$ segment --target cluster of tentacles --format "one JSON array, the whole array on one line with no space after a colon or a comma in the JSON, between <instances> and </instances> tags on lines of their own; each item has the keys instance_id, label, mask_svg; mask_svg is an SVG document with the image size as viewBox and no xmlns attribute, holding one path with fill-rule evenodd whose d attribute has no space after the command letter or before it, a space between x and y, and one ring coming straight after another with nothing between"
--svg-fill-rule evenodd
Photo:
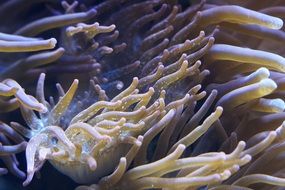
<instances>
[{"instance_id":1,"label":"cluster of tentacles","mask_svg":"<svg viewBox=\"0 0 285 190\"><path fill-rule=\"evenodd\" d=\"M283 156L285 149L285 113L284 91L285 53L281 44L285 42L282 18L285 18L285 1L281 0L260 2L255 0L248 1L222 0L203 1L134 0L78 1L38 0L13 0L1 2L0 10L1 25L0 42L0 97L0 158L7 169L0 167L0 175L5 174L9 171L14 175L25 180L23 186L33 187L33 177L41 171L47 161L59 171L69 177L79 185L78 190L91 189L102 190L119 189L212 189L281 189L285 187L284 162ZM15 155L22 157L21 152L25 152L26 173L20 170L21 166Z\"/></svg>"}]
</instances>

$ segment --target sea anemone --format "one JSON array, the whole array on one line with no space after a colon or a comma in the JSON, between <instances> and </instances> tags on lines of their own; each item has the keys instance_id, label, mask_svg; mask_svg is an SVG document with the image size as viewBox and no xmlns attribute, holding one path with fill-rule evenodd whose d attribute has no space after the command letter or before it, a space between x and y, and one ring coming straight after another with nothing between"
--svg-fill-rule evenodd
<instances>
[{"instance_id":1,"label":"sea anemone","mask_svg":"<svg viewBox=\"0 0 285 190\"><path fill-rule=\"evenodd\" d=\"M94 190L129 189L212 189L281 189L285 187L283 156L285 137L284 91L285 53L281 45L285 40L282 18L285 14L284 1L269 2L222 0L202 1L164 0L110 0L102 1L13 0L1 2L0 13L1 19L0 54L0 103L1 111L0 134L0 158L7 169L0 168L1 179L7 188L22 189L60 189ZM9 175L4 175L8 172L24 180L22 187L13 183L14 179ZM33 179L35 174L39 177L42 170L44 172L40 180Z\"/></svg>"}]
</instances>

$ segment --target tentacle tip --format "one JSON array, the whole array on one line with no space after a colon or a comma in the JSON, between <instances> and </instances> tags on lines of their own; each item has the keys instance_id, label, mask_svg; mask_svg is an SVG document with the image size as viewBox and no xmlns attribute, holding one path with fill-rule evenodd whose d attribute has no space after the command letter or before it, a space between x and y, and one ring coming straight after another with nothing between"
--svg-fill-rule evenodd
<instances>
[{"instance_id":1,"label":"tentacle tip","mask_svg":"<svg viewBox=\"0 0 285 190\"><path fill-rule=\"evenodd\" d=\"M247 163L251 161L252 160L252 156L248 154L246 155L241 159L246 163Z\"/></svg>"},{"instance_id":2,"label":"tentacle tip","mask_svg":"<svg viewBox=\"0 0 285 190\"><path fill-rule=\"evenodd\" d=\"M66 50L62 47L58 48L57 50L55 50L61 54L63 54L65 51Z\"/></svg>"},{"instance_id":3,"label":"tentacle tip","mask_svg":"<svg viewBox=\"0 0 285 190\"><path fill-rule=\"evenodd\" d=\"M48 108L42 104L40 104L39 108L40 106L39 111L41 113L47 113L48 112Z\"/></svg>"},{"instance_id":4,"label":"tentacle tip","mask_svg":"<svg viewBox=\"0 0 285 190\"><path fill-rule=\"evenodd\" d=\"M20 170L19 171L17 175L20 179L25 179L26 178L26 174Z\"/></svg>"},{"instance_id":5,"label":"tentacle tip","mask_svg":"<svg viewBox=\"0 0 285 190\"><path fill-rule=\"evenodd\" d=\"M139 135L137 139L139 140L137 141L143 142L144 137L141 135L140 136Z\"/></svg>"},{"instance_id":6,"label":"tentacle tip","mask_svg":"<svg viewBox=\"0 0 285 190\"><path fill-rule=\"evenodd\" d=\"M126 163L127 161L126 157L121 157L120 159L120 163Z\"/></svg>"},{"instance_id":7,"label":"tentacle tip","mask_svg":"<svg viewBox=\"0 0 285 190\"><path fill-rule=\"evenodd\" d=\"M50 46L53 48L54 48L57 43L57 40L55 38L51 38L49 41Z\"/></svg>"},{"instance_id":8,"label":"tentacle tip","mask_svg":"<svg viewBox=\"0 0 285 190\"><path fill-rule=\"evenodd\" d=\"M79 80L78 79L74 79L73 83L76 85L80 84L79 83Z\"/></svg>"},{"instance_id":9,"label":"tentacle tip","mask_svg":"<svg viewBox=\"0 0 285 190\"><path fill-rule=\"evenodd\" d=\"M218 92L216 89L213 89L211 93L212 94L215 96L217 96Z\"/></svg>"},{"instance_id":10,"label":"tentacle tip","mask_svg":"<svg viewBox=\"0 0 285 190\"><path fill-rule=\"evenodd\" d=\"M41 73L40 76L41 77L45 77L47 75L45 73Z\"/></svg>"},{"instance_id":11,"label":"tentacle tip","mask_svg":"<svg viewBox=\"0 0 285 190\"><path fill-rule=\"evenodd\" d=\"M88 16L93 17L97 14L97 13L96 9L92 8L94 9L91 9L87 12Z\"/></svg>"},{"instance_id":12,"label":"tentacle tip","mask_svg":"<svg viewBox=\"0 0 285 190\"><path fill-rule=\"evenodd\" d=\"M270 73L268 69L264 67L262 67L258 69L257 72L258 75L265 76L264 78L268 78L270 75Z\"/></svg>"},{"instance_id":13,"label":"tentacle tip","mask_svg":"<svg viewBox=\"0 0 285 190\"><path fill-rule=\"evenodd\" d=\"M244 147L246 146L246 142L244 141L240 141L239 144L239 146Z\"/></svg>"},{"instance_id":14,"label":"tentacle tip","mask_svg":"<svg viewBox=\"0 0 285 190\"><path fill-rule=\"evenodd\" d=\"M271 25L272 29L277 29L278 30L282 28L283 26L283 20L279 18L275 17L274 21L272 23L272 27Z\"/></svg>"},{"instance_id":15,"label":"tentacle tip","mask_svg":"<svg viewBox=\"0 0 285 190\"><path fill-rule=\"evenodd\" d=\"M216 110L218 113L222 113L223 111L223 107L219 106L216 108Z\"/></svg>"},{"instance_id":16,"label":"tentacle tip","mask_svg":"<svg viewBox=\"0 0 285 190\"><path fill-rule=\"evenodd\" d=\"M186 147L184 144L179 144L177 147L177 149L179 149L183 151L187 148Z\"/></svg>"},{"instance_id":17,"label":"tentacle tip","mask_svg":"<svg viewBox=\"0 0 285 190\"><path fill-rule=\"evenodd\" d=\"M277 88L277 84L271 79L267 78L260 81L261 86L265 86L263 87L274 90Z\"/></svg>"},{"instance_id":18,"label":"tentacle tip","mask_svg":"<svg viewBox=\"0 0 285 190\"><path fill-rule=\"evenodd\" d=\"M222 177L221 174L214 174L213 177L213 181L219 182L217 181L222 181Z\"/></svg>"},{"instance_id":19,"label":"tentacle tip","mask_svg":"<svg viewBox=\"0 0 285 190\"><path fill-rule=\"evenodd\" d=\"M22 185L25 187L29 185L33 177L34 173L35 172L28 172L26 180L24 181Z\"/></svg>"},{"instance_id":20,"label":"tentacle tip","mask_svg":"<svg viewBox=\"0 0 285 190\"><path fill-rule=\"evenodd\" d=\"M215 38L214 37L210 37L208 42L211 44L213 44L215 42Z\"/></svg>"}]
</instances>

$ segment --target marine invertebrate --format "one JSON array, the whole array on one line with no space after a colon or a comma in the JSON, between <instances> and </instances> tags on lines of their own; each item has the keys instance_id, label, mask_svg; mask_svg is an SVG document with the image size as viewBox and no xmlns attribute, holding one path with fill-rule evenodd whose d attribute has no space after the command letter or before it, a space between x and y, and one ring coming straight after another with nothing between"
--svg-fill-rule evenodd
<instances>
[{"instance_id":1,"label":"marine invertebrate","mask_svg":"<svg viewBox=\"0 0 285 190\"><path fill-rule=\"evenodd\" d=\"M118 151L118 156L124 153L129 146L120 144L134 144L140 143L135 139L141 134L146 133L145 142L150 142L154 136L162 130L165 125L171 121L177 107L187 103L191 97L188 93L181 100L171 101L165 105L165 91L171 84L191 76L199 74L198 70L199 62L188 68L188 61L183 61L182 66L176 71L161 77L160 79L155 82L149 77L140 79L134 78L132 84L125 90L120 93L109 102L105 100L94 103L94 96L88 97L80 100L81 104L91 103L91 105L81 112L77 113L76 115L67 109L77 89L78 81L75 80L68 91L62 97L57 104L53 106L49 104L44 100L43 87L44 74L40 77L37 88L39 93L37 97L49 108L48 112L38 118L35 114L23 107L21 109L26 122L32 130L28 131L19 125L14 123L12 127L23 135L31 139L28 144L26 154L28 161L28 176L25 184L29 183L32 178L33 174L42 164L47 157L55 166L78 182L84 182L97 181L95 180L108 172L115 167L111 165L109 170L104 166L105 158L109 157L109 153L114 154L113 150ZM154 83L152 87L146 93L138 94L138 91L150 83ZM70 166L77 167L78 164L78 172L69 172ZM98 175L92 175L98 164ZM196 86L192 91L196 93L200 87ZM151 125L158 122L156 127ZM69 116L64 116L66 111ZM54 137L53 141L49 141Z\"/></svg>"},{"instance_id":2,"label":"marine invertebrate","mask_svg":"<svg viewBox=\"0 0 285 190\"><path fill-rule=\"evenodd\" d=\"M16 109L21 105L27 109L31 109L36 110L40 112L45 112L47 111L45 106L37 101L34 97L30 96L25 93L23 88L15 81L11 79L6 79L0 83L1 86L1 112L7 112L12 111ZM25 178L25 174L18 168L19 163L16 158L14 154L24 151L26 147L27 142L16 132L9 126L5 123L1 121L1 126L0 141L1 151L0 157L2 161L6 164L9 170L15 175L21 178ZM1 168L0 175L2 175L8 172L5 168ZM4 97L9 97L14 96L16 97L9 100L2 99ZM11 145L11 139L14 143L18 143L15 145Z\"/></svg>"},{"instance_id":3,"label":"marine invertebrate","mask_svg":"<svg viewBox=\"0 0 285 190\"><path fill-rule=\"evenodd\" d=\"M1 131L5 136L0 140L9 146L6 136L19 145L3 148L5 154L11 154L9 163L18 164L13 154L23 150L26 145L27 175L24 185L28 185L47 160L62 173L82 185L77 189L198 189L205 186L209 189L270 189L266 184L284 187L282 160L284 137L284 112L285 105L283 95L284 51L280 48L273 48L270 44L284 42L282 1L275 2L273 7L267 8L269 3L265 2L255 5L253 0L246 3L234 3L230 0L225 1L201 1L197 5L193 2L154 0L143 1L113 0L93 2L87 0L70 2L62 1L60 6L55 0L30 1L24 5L22 0L14 0L2 5L1 15L16 7L19 12L25 13L22 20L9 28L5 27L0 35L0 51L14 53L15 57L7 56L6 52L1 55L1 95L15 98L2 98L4 112L10 112L2 118L6 123L12 121L9 126L3 123ZM14 79L18 81L27 76L31 78L20 83L30 92L36 91L35 98L25 93L23 89ZM11 22L18 16L11 13L8 19L0 23ZM51 49L57 46L55 50L33 54L27 52ZM258 166L273 162L279 163L270 168ZM16 169L10 170L22 178L25 175ZM30 84L40 75L36 86ZM55 95L53 85L56 80L57 95ZM70 88L65 92L67 85L72 82ZM25 123L21 122L19 110ZM226 5L215 6L218 2ZM14 113L17 117L10 119Z\"/></svg>"}]
</instances>

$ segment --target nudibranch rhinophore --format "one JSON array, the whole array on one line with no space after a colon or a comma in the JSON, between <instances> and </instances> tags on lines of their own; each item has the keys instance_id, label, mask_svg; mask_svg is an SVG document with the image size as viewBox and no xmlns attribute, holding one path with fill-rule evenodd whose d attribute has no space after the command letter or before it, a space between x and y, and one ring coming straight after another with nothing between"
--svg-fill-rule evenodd
<instances>
[{"instance_id":1,"label":"nudibranch rhinophore","mask_svg":"<svg viewBox=\"0 0 285 190\"><path fill-rule=\"evenodd\" d=\"M285 0L259 2L255 0L243 1L229 0L186 0L97 0L66 1L50 0L12 0L0 2L0 61L0 110L1 114L0 129L0 155L1 163L0 174L6 189L26 189L10 179L8 172L24 180L23 185L31 189L121 190L157 189L170 190L188 190L197 189L220 190L281 189L285 187L285 162L283 158L285 150L285 52L283 48L285 34L282 20L285 16ZM58 171L58 177L44 172L40 180L34 179L35 174L53 168L45 168L47 162ZM26 163L26 173L22 171L23 159Z\"/></svg>"}]
</instances>

